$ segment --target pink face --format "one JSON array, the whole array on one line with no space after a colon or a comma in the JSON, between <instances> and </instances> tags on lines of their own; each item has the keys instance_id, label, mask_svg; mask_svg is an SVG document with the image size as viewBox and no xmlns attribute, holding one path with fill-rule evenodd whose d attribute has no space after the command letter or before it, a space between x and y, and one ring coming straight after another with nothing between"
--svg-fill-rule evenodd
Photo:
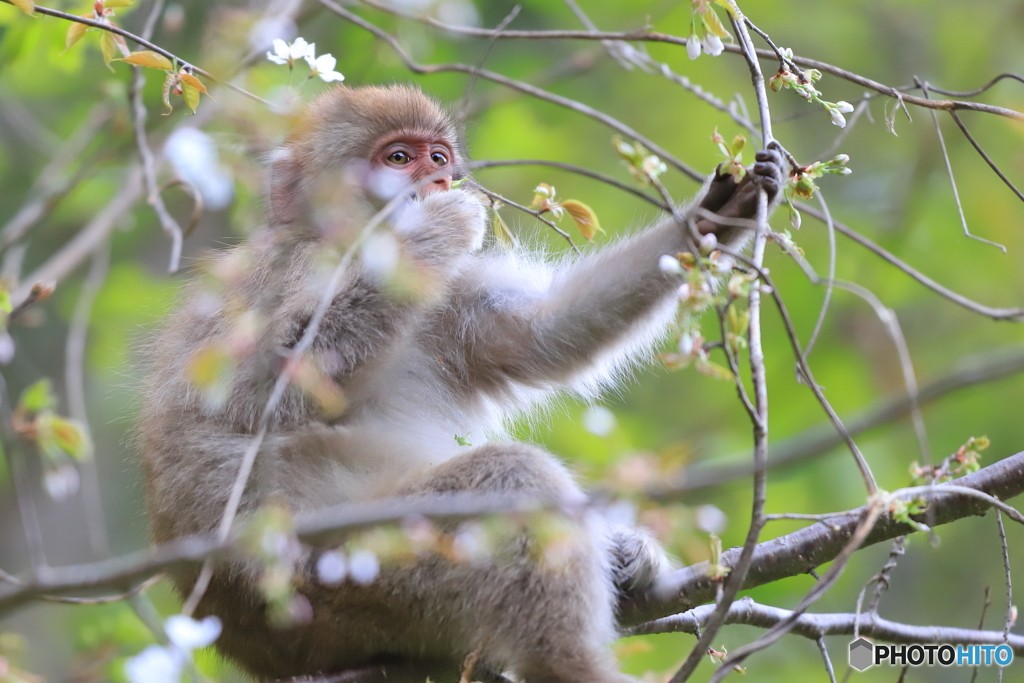
<instances>
[{"instance_id":1,"label":"pink face","mask_svg":"<svg viewBox=\"0 0 1024 683\"><path fill-rule=\"evenodd\" d=\"M454 171L454 151L446 139L434 139L416 134L403 133L387 139L371 160L373 165L403 174L408 184L415 184L428 177L437 174L435 178L420 186L417 192L423 197L432 192L451 189L452 176Z\"/></svg>"}]
</instances>

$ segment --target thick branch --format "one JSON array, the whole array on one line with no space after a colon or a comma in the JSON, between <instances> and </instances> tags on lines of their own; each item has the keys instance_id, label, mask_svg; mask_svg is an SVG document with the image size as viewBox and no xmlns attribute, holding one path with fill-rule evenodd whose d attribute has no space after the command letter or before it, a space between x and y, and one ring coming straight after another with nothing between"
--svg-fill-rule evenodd
<instances>
[{"instance_id":1,"label":"thick branch","mask_svg":"<svg viewBox=\"0 0 1024 683\"><path fill-rule=\"evenodd\" d=\"M835 558L852 535L866 510L866 506L757 545L744 588L750 588L805 573ZM708 563L704 562L675 571L658 587L624 599L620 605L620 621L628 626L687 610L714 599L718 584L707 573ZM950 483L982 491L1004 501L1024 492L1024 451ZM990 507L978 499L942 492L942 484L935 487L927 514L918 519L932 526L944 524L969 516L983 514ZM864 546L870 545L913 533L913 528L884 513L864 542ZM741 549L733 548L723 553L721 564L732 567L737 560Z\"/></svg>"}]
</instances>

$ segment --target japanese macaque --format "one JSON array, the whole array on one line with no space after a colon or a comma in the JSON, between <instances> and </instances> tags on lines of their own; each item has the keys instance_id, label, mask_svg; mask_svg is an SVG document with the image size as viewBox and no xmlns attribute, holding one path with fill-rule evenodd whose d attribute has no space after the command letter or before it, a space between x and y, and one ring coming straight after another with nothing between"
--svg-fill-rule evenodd
<instances>
[{"instance_id":1,"label":"japanese macaque","mask_svg":"<svg viewBox=\"0 0 1024 683\"><path fill-rule=\"evenodd\" d=\"M218 648L260 679L336 673L368 666L388 667L389 680L456 681L466 656L476 656L473 680L495 679L504 671L526 683L626 683L606 645L616 637L615 605L621 592L648 587L667 565L662 551L643 531L612 524L589 504L573 476L556 457L534 446L507 439L508 421L564 390L592 396L648 356L672 324L680 279L659 269L659 257L689 250L691 226L738 250L750 231L707 216L753 219L762 189L773 202L783 181L779 153L764 151L741 182L726 174L713 176L692 206L679 210L693 226L665 218L637 234L593 252L551 263L516 250L483 249L486 209L469 182L451 187L464 174L452 119L433 101L409 86L337 88L319 98L270 161L267 227L212 262L212 271L226 273L215 296L201 281L191 284L154 344L138 435L144 466L149 517L156 542L217 529L244 454L285 362L313 319L337 256L391 195L395 209L379 237L392 261L367 252L351 261L304 356L343 393L344 405L331 413L299 382L291 382L276 409L240 505L243 517L269 501L283 501L296 515L333 505L383 498L453 493L521 494L565 511L576 528L555 567L539 559L536 539L526 528L487 558L459 561L428 552L409 562L382 563L372 583L326 585L313 568L323 549L305 548L295 589L309 600L309 618L286 626L272 625L254 573L244 559L220 565L196 613L218 615L224 624ZM236 350L217 402L196 383L196 355L219 344ZM197 572L184 570L174 578L187 595Z\"/></svg>"}]
</instances>

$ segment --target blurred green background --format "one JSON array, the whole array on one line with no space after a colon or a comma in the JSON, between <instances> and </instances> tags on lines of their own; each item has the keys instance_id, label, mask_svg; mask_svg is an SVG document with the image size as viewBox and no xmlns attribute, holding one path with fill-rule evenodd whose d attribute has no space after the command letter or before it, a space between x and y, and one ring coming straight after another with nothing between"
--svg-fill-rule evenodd
<instances>
[{"instance_id":1,"label":"blurred green background","mask_svg":"<svg viewBox=\"0 0 1024 683\"><path fill-rule=\"evenodd\" d=\"M1024 306L1024 208L944 115L940 119L970 230L1007 247L1007 254L963 235L930 114L911 107L912 121L897 112L894 136L883 123L894 102L878 96L835 151L849 154L852 176L828 176L819 183L835 216L946 286L988 306ZM287 130L288 120L221 88L212 88L214 113L204 126L236 180L236 201L224 211L208 212L185 245L184 272L166 275L169 245L150 208L140 203L113 233L111 268L97 299L88 330L86 389L104 512L114 554L142 548L147 542L139 470L130 442L139 373L135 345L162 316L197 256L245 237L259 220L259 160ZM110 102L112 116L83 154L84 178L26 238L20 273L29 274L70 240L116 191L135 152L126 95L131 73L124 63L105 68L93 32L65 53L66 22L48 17L29 18L0 3L0 224L31 198L34 181L98 102ZM1008 0L973 3L945 0L747 0L740 5L781 46L896 87L911 84L915 76L945 89L970 90L1002 72L1024 73L1024 3ZM654 365L605 401L618 419L611 433L599 437L584 428L585 406L568 399L520 431L570 461L592 482L615 475L616 465L652 453L663 466L746 459L752 431L732 385L688 369L672 373ZM716 126L728 140L741 130L732 120L660 75L624 70L596 42L500 40L486 57L487 68L593 106L625 122L704 173L722 159L709 138ZM996 522L991 515L940 528L935 546L920 534L912 538L881 607L883 617L908 623L977 627L987 586L992 588L986 628L1001 629L1006 601ZM1024 351L1024 327L990 320L945 300L843 236L837 236L837 276L868 288L898 316L921 385L961 367ZM631 183L609 142L612 131L589 118L479 79L473 87L466 130L473 159L541 158L575 163ZM128 605L70 606L37 603L2 618L0 631L22 634L28 645L18 664L53 681L122 680L120 662L151 639ZM810 363L837 413L849 418L876 401L906 392L895 346L869 304L837 289ZM1024 376L1017 374L945 396L922 410L934 460L942 459L973 435L992 439L982 465L1024 449ZM297 33L335 56L348 85L412 81L444 102L459 103L469 80L465 74L410 75L386 44L308 2ZM242 60L259 3L193 1L172 3L154 38L159 45L218 73ZM3 370L10 398L40 377L52 377L63 402L64 352L71 317L88 267L84 264L11 330L18 352ZM650 206L621 191L552 168L520 167L484 170L477 177L489 188L526 205L539 181L594 207L607 232L598 243L638 228L655 215ZM767 511L817 513L859 506L866 496L849 453L838 447L798 466L771 472ZM793 358L776 310L767 303L763 315L773 445L826 420L810 392L795 381ZM712 503L728 516L725 546L741 543L749 520L751 483L745 479L693 493L668 512L671 550L687 563L707 558L707 537L693 526L692 506ZM689 60L683 47L648 42L650 56L720 98L756 110L746 64L735 53ZM822 110L788 91L770 95L776 137L804 164L820 158L840 132ZM486 53L486 40L454 36L354 4L348 7L396 35L415 60L476 64ZM617 0L582 4L601 30L630 30L646 25L683 37L689 33L690 2ZM36 487L48 560L56 566L93 560L80 495L56 504ZM908 465L921 458L910 420L901 419L861 435L857 441L885 490L909 485ZM827 681L814 641L790 636L747 661L748 677L760 681ZM1011 179L1024 185L1024 123L968 111L962 115L975 137ZM776 245L769 245L766 262L805 343L825 296ZM624 640L619 646L626 671L659 680L686 656L695 639L678 634ZM858 590L885 562L887 543L861 552L814 611L852 612ZM0 568L20 573L28 564L11 478L0 464ZM443 16L494 27L512 10L505 0L405 2ZM511 29L581 29L570 8L554 0L526 0ZM146 93L153 146L187 120L184 106L161 118L159 73L149 72ZM288 71L261 58L240 83L269 100L283 96ZM566 246L543 225L508 206L501 213L521 239L559 253ZM807 217L794 238L821 274L828 270L828 234L821 224ZM796 577L750 592L760 602L791 608L813 583L811 577ZM981 99L1024 111L1024 83L1006 79ZM857 102L864 89L827 74L819 84L826 100ZM910 670L906 681L967 681L971 674L961 668ZM714 643L731 651L759 635L756 628L726 627ZM201 654L203 671L230 681L240 677L211 653ZM670 170L665 183L678 200L695 193L696 184ZM127 29L140 32L148 2L117 12ZM1024 566L1024 538L1017 526L1007 528L1013 566ZM164 613L177 612L178 602L163 582L149 592ZM840 677L846 664L847 637L827 641ZM183 222L191 209L188 198L171 189L167 205ZM899 671L875 668L850 681L893 681ZM764 539L802 527L797 521L769 525ZM52 2L50 6L77 13L89 11L88 2ZM328 87L314 79L298 90L306 100ZM789 227L784 209L772 221L778 230ZM705 660L694 680L704 680L713 669ZM705 315L704 328L714 338L718 323ZM16 259L7 258L4 276L16 275ZM995 680L995 670L981 670L978 681ZM1004 680L1021 680L1017 662Z\"/></svg>"}]
</instances>

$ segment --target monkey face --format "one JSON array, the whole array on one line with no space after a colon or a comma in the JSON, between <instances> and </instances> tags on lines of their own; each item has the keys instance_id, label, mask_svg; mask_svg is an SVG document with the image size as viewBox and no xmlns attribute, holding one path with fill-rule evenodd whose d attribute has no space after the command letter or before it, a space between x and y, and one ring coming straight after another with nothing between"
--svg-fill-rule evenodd
<instances>
[{"instance_id":1,"label":"monkey face","mask_svg":"<svg viewBox=\"0 0 1024 683\"><path fill-rule=\"evenodd\" d=\"M451 189L455 165L455 154L451 144L447 139L413 133L402 132L392 136L386 136L371 157L371 162L375 169L400 181L404 185L418 185L418 193L422 197L434 192Z\"/></svg>"}]
</instances>

